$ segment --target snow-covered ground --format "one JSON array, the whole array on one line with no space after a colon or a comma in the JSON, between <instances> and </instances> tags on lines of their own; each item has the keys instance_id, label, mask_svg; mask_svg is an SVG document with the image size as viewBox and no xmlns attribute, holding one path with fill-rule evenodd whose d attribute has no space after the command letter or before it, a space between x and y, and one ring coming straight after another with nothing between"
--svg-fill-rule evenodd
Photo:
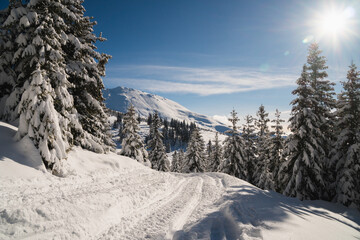
<instances>
[{"instance_id":1,"label":"snow-covered ground","mask_svg":"<svg viewBox=\"0 0 360 240\"><path fill-rule=\"evenodd\" d=\"M53 176L44 170L36 150L31 148L29 143L26 139L19 143L15 143L12 138L17 128L0 122L0 239L185 239L327 239L360 239L360 215L358 211L335 204L319 201L301 201L269 191L263 191L243 181L224 174L216 173L194 174L180 174L157 172L141 165L131 159L111 153L101 155L75 148L70 154L67 164L69 171L67 177L61 178Z\"/></svg>"}]
</instances>

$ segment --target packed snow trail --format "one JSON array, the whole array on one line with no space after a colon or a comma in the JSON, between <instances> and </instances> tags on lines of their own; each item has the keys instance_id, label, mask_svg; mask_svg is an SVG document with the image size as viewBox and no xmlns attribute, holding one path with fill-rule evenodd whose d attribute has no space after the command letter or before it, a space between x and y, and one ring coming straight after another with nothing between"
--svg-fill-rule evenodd
<instances>
[{"instance_id":1,"label":"packed snow trail","mask_svg":"<svg viewBox=\"0 0 360 240\"><path fill-rule=\"evenodd\" d=\"M16 144L11 139L16 130L5 124L0 124L0 199L0 239L111 239L171 239L178 240L201 239L334 239L360 239L360 215L358 211L334 204L321 201L301 201L269 191L263 191L243 181L227 175L218 173L188 174L181 174L157 172L145 167L131 159L114 154L97 154L76 148L69 154L68 164L69 176L62 178L52 176L43 169L35 149L30 148L27 140Z\"/></svg>"}]
</instances>

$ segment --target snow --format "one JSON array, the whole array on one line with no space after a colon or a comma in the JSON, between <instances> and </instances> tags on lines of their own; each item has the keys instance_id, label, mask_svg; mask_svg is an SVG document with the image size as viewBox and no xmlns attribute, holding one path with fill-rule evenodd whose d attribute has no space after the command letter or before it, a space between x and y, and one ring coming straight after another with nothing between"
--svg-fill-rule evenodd
<instances>
[{"instance_id":1,"label":"snow","mask_svg":"<svg viewBox=\"0 0 360 240\"><path fill-rule=\"evenodd\" d=\"M106 106L111 109L125 113L129 105L132 104L136 110L142 117L147 118L150 112L152 114L156 111L158 112L161 118L166 118L170 121L171 118L176 119L181 121L185 120L187 123L194 122L202 128L211 129L223 132L228 129L227 125L215 119L215 118L199 114L191 111L178 103L160 96L144 92L134 89L122 87L116 87L118 88L104 90L103 94L105 99Z\"/></svg>"},{"instance_id":2,"label":"snow","mask_svg":"<svg viewBox=\"0 0 360 240\"><path fill-rule=\"evenodd\" d=\"M289 198L271 191L264 191L246 182L222 173L182 174L157 172L129 158L112 153L106 154L98 154L77 148L71 151L65 164L68 169L68 176L61 178L54 176L44 170L37 149L23 149L29 147L26 141L16 142L12 139L17 129L5 123L0 123L0 239L157 239L271 239L330 239L360 239L360 213L356 210L323 201L300 201L294 198Z\"/></svg>"}]
</instances>

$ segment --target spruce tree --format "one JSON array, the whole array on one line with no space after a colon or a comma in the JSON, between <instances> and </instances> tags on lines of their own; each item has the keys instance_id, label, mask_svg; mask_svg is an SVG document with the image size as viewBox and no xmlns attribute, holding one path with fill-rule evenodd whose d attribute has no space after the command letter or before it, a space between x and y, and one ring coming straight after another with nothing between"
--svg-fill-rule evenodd
<instances>
[{"instance_id":1,"label":"spruce tree","mask_svg":"<svg viewBox=\"0 0 360 240\"><path fill-rule=\"evenodd\" d=\"M274 190L275 187L272 173L270 170L270 157L269 159L270 149L269 147L270 143L270 134L269 129L267 124L270 121L263 105L261 105L257 113L258 118L256 122L256 127L257 125L258 131L256 140L257 148L256 146L257 151L256 152L257 158L255 162L256 166L255 167L255 172L253 176L253 181L255 185L263 189Z\"/></svg>"},{"instance_id":2,"label":"spruce tree","mask_svg":"<svg viewBox=\"0 0 360 240\"><path fill-rule=\"evenodd\" d=\"M289 127L292 133L287 142L285 150L286 160L281 166L278 178L284 195L295 197L302 199L319 199L324 189L325 185L323 178L323 164L322 157L326 153L322 147L321 137L320 123L318 117L313 111L313 107L316 101L313 97L314 93L314 89L310 85L309 75L306 71L306 66L304 65L301 76L297 81L298 87L291 93L298 97L291 102L293 106L291 112L290 123Z\"/></svg>"},{"instance_id":3,"label":"spruce tree","mask_svg":"<svg viewBox=\"0 0 360 240\"><path fill-rule=\"evenodd\" d=\"M273 137L270 139L269 150L269 166L270 172L272 172L276 190L280 190L278 186L279 186L278 180L278 175L279 169L283 161L283 156L284 142L283 133L284 135L282 123L286 121L280 118L280 113L277 108L276 110L275 117L271 122L274 124L270 127L274 129L272 133Z\"/></svg>"},{"instance_id":4,"label":"spruce tree","mask_svg":"<svg viewBox=\"0 0 360 240\"><path fill-rule=\"evenodd\" d=\"M326 58L320 54L322 53L317 43L314 43L309 46L309 53L307 59L307 70L309 77L310 85L314 91L312 98L314 101L312 107L313 112L316 116L318 120L320 130L322 134L319 134L318 139L325 153L319 156L321 158L323 171L327 186L322 192L324 199L329 200L329 192L324 190L329 189L329 183L333 181L330 166L330 152L333 145L334 137L334 118L332 112L335 108L334 89L334 83L326 79L328 75L326 71L327 68L326 63Z\"/></svg>"},{"instance_id":5,"label":"spruce tree","mask_svg":"<svg viewBox=\"0 0 360 240\"><path fill-rule=\"evenodd\" d=\"M254 119L251 115L247 115L245 118L245 124L243 124L243 129L242 136L244 140L245 144L244 148L246 159L248 175L247 181L251 183L253 183L253 176L255 172L255 159L256 147L255 143L256 137L255 130Z\"/></svg>"},{"instance_id":6,"label":"spruce tree","mask_svg":"<svg viewBox=\"0 0 360 240\"><path fill-rule=\"evenodd\" d=\"M23 15L16 18L8 18L5 24L23 24L23 31L16 38L17 50L12 61L15 70L19 73L17 79L18 83L17 88L12 91L15 93L21 95L21 100L17 107L20 114L20 118L17 138L29 137L40 152L45 166L56 174L61 174L61 160L66 158L67 154L73 142L72 128L82 127L78 124L76 112L72 97L68 90L71 84L68 80L68 76L65 71L65 57L61 47L67 36L65 32L67 28L61 13L68 10L60 0L49 1L47 0L41 0L37 1L30 1L26 6L26 10Z\"/></svg>"},{"instance_id":7,"label":"spruce tree","mask_svg":"<svg viewBox=\"0 0 360 240\"><path fill-rule=\"evenodd\" d=\"M134 105L130 105L127 112L123 118L124 126L123 132L124 136L122 143L122 147L120 155L126 156L134 159L139 162L147 165L148 163L147 157L148 157L147 151L145 150L144 145L140 136L137 132L140 130L137 119L135 110L133 106Z\"/></svg>"},{"instance_id":8,"label":"spruce tree","mask_svg":"<svg viewBox=\"0 0 360 240\"><path fill-rule=\"evenodd\" d=\"M115 146L111 138L110 131L110 127L107 121L108 117L104 110L105 109L104 100L102 93L104 86L101 78L105 76L105 65L110 57L108 54L101 54L96 51L95 43L98 41L105 41L105 38L95 36L93 29L97 22L92 22L90 17L84 17L85 10L83 6L83 0L68 0L64 2L69 12L63 12L64 20L67 25L66 34L68 36L65 43L62 47L65 55L66 67L66 71L68 75L68 79L71 84L70 91L74 99L74 105L77 111L78 117L82 128L73 128L74 144L79 145L89 150L101 153L106 152Z\"/></svg>"},{"instance_id":9,"label":"spruce tree","mask_svg":"<svg viewBox=\"0 0 360 240\"><path fill-rule=\"evenodd\" d=\"M167 158L167 157L163 143L163 137L161 131L160 133L160 128L162 125L161 119L159 117L157 111L153 116L152 122L150 126L150 140L148 144L150 150L149 153L149 159L151 163L152 168L161 171L170 171L170 164Z\"/></svg>"},{"instance_id":10,"label":"spruce tree","mask_svg":"<svg viewBox=\"0 0 360 240\"><path fill-rule=\"evenodd\" d=\"M179 157L180 154L176 151L175 150L172 156L171 171L174 172L181 172L181 163Z\"/></svg>"},{"instance_id":11,"label":"spruce tree","mask_svg":"<svg viewBox=\"0 0 360 240\"><path fill-rule=\"evenodd\" d=\"M223 159L223 151L222 146L219 140L218 136L218 132L216 132L214 143L212 147L212 150L209 159L209 163L210 163L209 167L209 171L214 172L220 171L220 164L222 163Z\"/></svg>"},{"instance_id":12,"label":"spruce tree","mask_svg":"<svg viewBox=\"0 0 360 240\"><path fill-rule=\"evenodd\" d=\"M228 120L232 123L232 129L225 132L229 135L226 139L224 143L224 160L222 163L220 168L222 172L226 173L233 176L246 180L248 179L247 165L246 158L246 154L244 150L245 144L243 139L237 129L237 124L239 119L235 110L231 111L231 116Z\"/></svg>"},{"instance_id":13,"label":"spruce tree","mask_svg":"<svg viewBox=\"0 0 360 240\"><path fill-rule=\"evenodd\" d=\"M185 162L183 166L183 172L189 173L192 172L204 172L205 170L205 144L203 139L198 128L196 127L193 131L190 138L188 146L186 151Z\"/></svg>"},{"instance_id":14,"label":"spruce tree","mask_svg":"<svg viewBox=\"0 0 360 240\"><path fill-rule=\"evenodd\" d=\"M360 209L360 75L354 63L352 63L347 74L347 82L342 82L343 90L338 96L336 116L337 118L336 126L337 132L337 139L334 145L332 155L332 166L336 173L336 184L334 201L341 203L347 206L355 206Z\"/></svg>"},{"instance_id":15,"label":"spruce tree","mask_svg":"<svg viewBox=\"0 0 360 240\"><path fill-rule=\"evenodd\" d=\"M178 172L184 172L186 170L185 163L186 165L185 154L183 150L184 149L180 149L179 153L178 151L178 157L177 155L178 160L178 164L179 168Z\"/></svg>"}]
</instances>

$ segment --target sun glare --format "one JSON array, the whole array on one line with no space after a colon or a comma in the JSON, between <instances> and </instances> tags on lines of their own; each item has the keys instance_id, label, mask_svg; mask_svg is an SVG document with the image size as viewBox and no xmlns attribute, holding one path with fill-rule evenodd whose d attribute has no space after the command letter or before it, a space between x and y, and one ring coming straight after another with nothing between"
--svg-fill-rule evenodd
<instances>
[{"instance_id":1,"label":"sun glare","mask_svg":"<svg viewBox=\"0 0 360 240\"><path fill-rule=\"evenodd\" d=\"M354 8L350 7L345 8L332 6L331 7L318 12L315 17L311 23L313 30L312 38L318 40L316 41L322 40L327 41L335 47L339 46L341 41L342 42L350 38L351 35L357 35L353 29L355 12ZM305 43L309 42L308 37L302 41Z\"/></svg>"}]
</instances>

